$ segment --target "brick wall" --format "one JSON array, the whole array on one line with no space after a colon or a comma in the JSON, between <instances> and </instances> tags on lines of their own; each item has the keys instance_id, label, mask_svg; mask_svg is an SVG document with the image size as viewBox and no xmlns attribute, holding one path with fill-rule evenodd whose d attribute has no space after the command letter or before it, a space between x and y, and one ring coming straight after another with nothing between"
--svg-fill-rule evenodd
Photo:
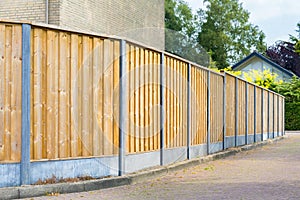
<instances>
[{"instance_id":1,"label":"brick wall","mask_svg":"<svg viewBox=\"0 0 300 200\"><path fill-rule=\"evenodd\" d=\"M49 0L49 23L73 29L77 29L113 35L125 36L126 37L151 46L162 49L164 48L164 0ZM0 0L0 19L25 20L40 22L45 22L46 0Z\"/></svg>"},{"instance_id":2,"label":"brick wall","mask_svg":"<svg viewBox=\"0 0 300 200\"><path fill-rule=\"evenodd\" d=\"M159 48L164 48L164 1L162 0L63 0L61 8L61 18L60 25L70 27L98 32L108 34L125 36L143 43Z\"/></svg>"},{"instance_id":3,"label":"brick wall","mask_svg":"<svg viewBox=\"0 0 300 200\"><path fill-rule=\"evenodd\" d=\"M27 20L39 22L45 22L45 11L46 7L45 0L0 0L0 19L21 20Z\"/></svg>"}]
</instances>

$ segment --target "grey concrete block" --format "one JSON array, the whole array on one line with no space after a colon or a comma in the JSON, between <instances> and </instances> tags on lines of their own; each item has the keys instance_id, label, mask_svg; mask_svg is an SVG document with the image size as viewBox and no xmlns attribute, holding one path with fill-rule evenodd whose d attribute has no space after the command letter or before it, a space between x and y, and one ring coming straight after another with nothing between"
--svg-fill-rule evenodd
<instances>
[{"instance_id":1,"label":"grey concrete block","mask_svg":"<svg viewBox=\"0 0 300 200\"><path fill-rule=\"evenodd\" d=\"M83 183L84 185L84 189L85 191L89 191L103 189L113 187L121 186L131 184L131 182L129 178L127 177L111 177L113 178L109 178L100 180L87 181Z\"/></svg>"},{"instance_id":2,"label":"grey concrete block","mask_svg":"<svg viewBox=\"0 0 300 200\"><path fill-rule=\"evenodd\" d=\"M18 199L19 197L19 191L17 187L15 188L0 188L0 199L6 200L7 199Z\"/></svg>"}]
</instances>

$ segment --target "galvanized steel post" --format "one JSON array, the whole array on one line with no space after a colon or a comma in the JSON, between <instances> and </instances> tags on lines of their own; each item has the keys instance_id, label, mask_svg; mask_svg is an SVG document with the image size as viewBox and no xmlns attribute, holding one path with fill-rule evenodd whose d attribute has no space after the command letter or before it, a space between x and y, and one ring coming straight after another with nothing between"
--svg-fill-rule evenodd
<instances>
[{"instance_id":1,"label":"galvanized steel post","mask_svg":"<svg viewBox=\"0 0 300 200\"><path fill-rule=\"evenodd\" d=\"M208 71L207 74L207 153L209 156L210 152L210 129L211 131L210 122L210 97L211 99L210 94L210 73L212 72Z\"/></svg>"},{"instance_id":2,"label":"galvanized steel post","mask_svg":"<svg viewBox=\"0 0 300 200\"><path fill-rule=\"evenodd\" d=\"M238 89L238 79L239 78L235 77L235 96L236 94L235 99L235 146L238 146L238 102L239 104L238 100L239 102L238 94L239 96Z\"/></svg>"},{"instance_id":3,"label":"galvanized steel post","mask_svg":"<svg viewBox=\"0 0 300 200\"><path fill-rule=\"evenodd\" d=\"M226 72L224 72L223 83L223 149L224 151L226 147L225 143L226 137Z\"/></svg>"},{"instance_id":4,"label":"galvanized steel post","mask_svg":"<svg viewBox=\"0 0 300 200\"><path fill-rule=\"evenodd\" d=\"M245 86L245 143L247 146L248 142L248 114L249 116L248 109L248 84L246 81Z\"/></svg>"},{"instance_id":5,"label":"galvanized steel post","mask_svg":"<svg viewBox=\"0 0 300 200\"><path fill-rule=\"evenodd\" d=\"M264 92L265 91L261 90L261 141L263 141L264 129Z\"/></svg>"},{"instance_id":6,"label":"galvanized steel post","mask_svg":"<svg viewBox=\"0 0 300 200\"><path fill-rule=\"evenodd\" d=\"M126 150L125 143L125 138L127 127L126 127L127 111L128 92L126 73L126 41L121 39L120 44L120 83L119 110L119 160L119 171L118 173L120 177L124 174L125 166L125 162L124 158Z\"/></svg>"},{"instance_id":7,"label":"galvanized steel post","mask_svg":"<svg viewBox=\"0 0 300 200\"><path fill-rule=\"evenodd\" d=\"M267 130L268 140L270 137L270 93L268 90L268 102L267 117Z\"/></svg>"},{"instance_id":8,"label":"galvanized steel post","mask_svg":"<svg viewBox=\"0 0 300 200\"><path fill-rule=\"evenodd\" d=\"M165 74L164 57L164 53L161 53L160 56L160 165L164 165L164 139L165 141L164 134L164 102L165 96L164 96L165 78L164 80Z\"/></svg>"},{"instance_id":9,"label":"galvanized steel post","mask_svg":"<svg viewBox=\"0 0 300 200\"><path fill-rule=\"evenodd\" d=\"M22 115L21 121L22 125L21 136L21 159L20 172L21 178L20 176L21 185L26 185L30 184L30 140L30 104L31 106L30 97L31 91L30 87L31 79L30 81L31 69L31 43L30 45L31 39L31 25L27 24L22 24L22 112L21 117Z\"/></svg>"},{"instance_id":10,"label":"galvanized steel post","mask_svg":"<svg viewBox=\"0 0 300 200\"><path fill-rule=\"evenodd\" d=\"M257 96L256 91L256 87L254 84L254 130L253 128L254 134L254 143L258 142L257 141L256 136L257 138L256 127L256 108L257 110L256 105L257 102L256 101Z\"/></svg>"},{"instance_id":11,"label":"galvanized steel post","mask_svg":"<svg viewBox=\"0 0 300 200\"><path fill-rule=\"evenodd\" d=\"M192 64L188 63L187 74L187 159L191 159L190 151L191 139L191 129L192 131L191 124L191 108L190 104L191 100L191 90L190 92L191 86L191 65Z\"/></svg>"},{"instance_id":12,"label":"galvanized steel post","mask_svg":"<svg viewBox=\"0 0 300 200\"><path fill-rule=\"evenodd\" d=\"M278 105L280 105L279 101L280 97L281 96L277 95L277 137L281 136L279 134L280 129L279 131L279 129L280 125L279 127L280 121L279 110L280 106Z\"/></svg>"},{"instance_id":13,"label":"galvanized steel post","mask_svg":"<svg viewBox=\"0 0 300 200\"><path fill-rule=\"evenodd\" d=\"M275 138L275 95L273 92L273 130L272 133L273 131L272 135L273 133L273 138Z\"/></svg>"}]
</instances>

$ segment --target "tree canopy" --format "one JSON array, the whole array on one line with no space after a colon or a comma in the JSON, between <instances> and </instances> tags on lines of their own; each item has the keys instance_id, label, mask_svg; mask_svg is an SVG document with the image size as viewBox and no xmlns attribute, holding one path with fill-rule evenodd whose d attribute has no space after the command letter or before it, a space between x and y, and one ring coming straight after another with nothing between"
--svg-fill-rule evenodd
<instances>
[{"instance_id":1,"label":"tree canopy","mask_svg":"<svg viewBox=\"0 0 300 200\"><path fill-rule=\"evenodd\" d=\"M264 43L265 36L263 32L256 26L249 22L249 12L244 9L238 0L203 0L207 4L206 9L201 9L198 11L199 19L200 31L198 34L198 42L208 51L212 51L211 58L215 61L218 68L224 68L229 66L240 60L244 57L248 55L251 51L256 50L259 52L264 52L266 48L265 41Z\"/></svg>"},{"instance_id":2,"label":"tree canopy","mask_svg":"<svg viewBox=\"0 0 300 200\"><path fill-rule=\"evenodd\" d=\"M300 51L300 22L296 25L298 26L298 30L295 31L298 33L298 36L294 36L290 35L290 41L278 41L273 45L269 47L266 51L266 55L274 62L278 64L282 67L291 71L297 75L300 76L300 55L299 57Z\"/></svg>"},{"instance_id":3,"label":"tree canopy","mask_svg":"<svg viewBox=\"0 0 300 200\"><path fill-rule=\"evenodd\" d=\"M179 0L165 0L165 49L166 51L182 57L186 59L190 60L203 66L209 66L209 56L205 50L198 44L196 36L198 32L199 27L197 23L197 15L194 15L191 9L185 1Z\"/></svg>"}]
</instances>

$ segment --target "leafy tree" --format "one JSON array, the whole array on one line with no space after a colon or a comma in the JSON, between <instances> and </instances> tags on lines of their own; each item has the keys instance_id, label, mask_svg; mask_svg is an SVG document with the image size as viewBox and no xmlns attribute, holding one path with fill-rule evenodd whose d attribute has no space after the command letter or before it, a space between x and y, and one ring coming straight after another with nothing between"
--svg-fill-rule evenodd
<instances>
[{"instance_id":1,"label":"leafy tree","mask_svg":"<svg viewBox=\"0 0 300 200\"><path fill-rule=\"evenodd\" d=\"M292 82L284 82L280 84L275 88L275 92L277 92L286 97L285 101L290 102L294 102L292 103L299 102L300 102L300 80L298 77L294 76L291 81Z\"/></svg>"},{"instance_id":2,"label":"leafy tree","mask_svg":"<svg viewBox=\"0 0 300 200\"><path fill-rule=\"evenodd\" d=\"M198 10L199 22L201 29L198 35L198 42L208 51L212 51L212 59L215 61L218 68L224 68L240 60L254 50L261 52L265 51L266 46L264 41L265 37L264 33L256 26L249 22L249 12L244 9L238 0L203 0L207 4L206 9L202 9Z\"/></svg>"},{"instance_id":3,"label":"leafy tree","mask_svg":"<svg viewBox=\"0 0 300 200\"><path fill-rule=\"evenodd\" d=\"M297 75L298 76L300 76L300 55L299 57L300 51L300 22L296 25L298 26L298 30L295 31L299 33L298 37L290 35L290 41L292 42L282 41L278 41L273 45L269 47L266 51L266 55L274 62L276 63L282 67L291 71Z\"/></svg>"},{"instance_id":4,"label":"leafy tree","mask_svg":"<svg viewBox=\"0 0 300 200\"><path fill-rule=\"evenodd\" d=\"M290 34L290 39L293 43L294 41L295 46L294 44L295 52L300 55L300 21L297 25L298 30L297 28L296 32L298 33L298 37L291 35Z\"/></svg>"},{"instance_id":5,"label":"leafy tree","mask_svg":"<svg viewBox=\"0 0 300 200\"><path fill-rule=\"evenodd\" d=\"M196 36L199 31L197 21L197 15L193 14L191 9L185 1L181 0L165 0L165 50L169 52L182 57L186 59L190 60L203 66L209 66L209 56L205 50L197 42Z\"/></svg>"}]
</instances>

